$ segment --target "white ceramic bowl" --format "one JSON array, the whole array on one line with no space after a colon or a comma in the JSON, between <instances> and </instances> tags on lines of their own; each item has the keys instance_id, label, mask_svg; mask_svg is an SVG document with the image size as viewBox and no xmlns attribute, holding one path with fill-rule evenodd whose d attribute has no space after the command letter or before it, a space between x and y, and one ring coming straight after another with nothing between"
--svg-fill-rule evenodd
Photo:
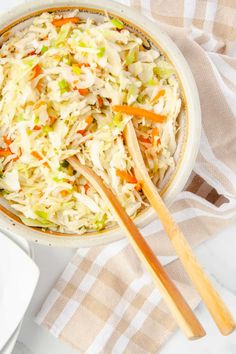
<instances>
[{"instance_id":1,"label":"white ceramic bowl","mask_svg":"<svg viewBox=\"0 0 236 354\"><path fill-rule=\"evenodd\" d=\"M181 83L183 98L185 102L185 112L182 112L180 119L180 131L178 139L178 146L175 157L176 161L176 166L174 171L169 171L162 186L162 196L165 202L169 205L172 203L175 197L183 188L192 170L195 161L199 146L201 127L201 115L199 98L195 82L189 67L180 51L168 36L154 23L129 8L112 1L88 0L46 0L42 2L36 1L30 1L13 9L1 16L0 21L0 33L3 40L12 32L29 24L33 17L38 15L44 11L70 11L76 9L80 11L79 18L93 17L96 18L103 15L105 10L114 17L119 17L130 30L134 31L146 41L159 48L166 57L175 67ZM27 227L17 218L4 200L2 198L0 206L0 222L1 228L7 230L11 233L16 233L26 238L31 241L54 246L81 247L87 247L109 243L124 237L123 232L118 228L110 229L100 232L89 233L85 236L62 234L51 232L46 232L40 229ZM154 220L157 216L152 208L147 208L136 217L135 222L140 229Z\"/></svg>"}]
</instances>

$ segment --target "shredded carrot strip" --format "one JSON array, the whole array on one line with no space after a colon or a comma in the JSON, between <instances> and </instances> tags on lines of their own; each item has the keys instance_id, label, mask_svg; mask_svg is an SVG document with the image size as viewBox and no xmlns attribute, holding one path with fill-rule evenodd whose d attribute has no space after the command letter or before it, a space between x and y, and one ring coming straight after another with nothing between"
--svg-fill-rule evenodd
<instances>
[{"instance_id":1,"label":"shredded carrot strip","mask_svg":"<svg viewBox=\"0 0 236 354\"><path fill-rule=\"evenodd\" d=\"M84 130L78 130L77 133L83 135L84 135L84 134L86 130L87 129L82 129Z\"/></svg>"},{"instance_id":2,"label":"shredded carrot strip","mask_svg":"<svg viewBox=\"0 0 236 354\"><path fill-rule=\"evenodd\" d=\"M160 142L160 140L159 138L158 140L154 138L158 136L159 136L159 132L158 128L154 127L152 130L152 144L155 148Z\"/></svg>"},{"instance_id":3,"label":"shredded carrot strip","mask_svg":"<svg viewBox=\"0 0 236 354\"><path fill-rule=\"evenodd\" d=\"M41 130L41 126L35 125L33 128L34 132L35 131Z\"/></svg>"},{"instance_id":4,"label":"shredded carrot strip","mask_svg":"<svg viewBox=\"0 0 236 354\"><path fill-rule=\"evenodd\" d=\"M36 159L41 160L44 158L36 151L32 151L31 153L32 157L33 155Z\"/></svg>"},{"instance_id":5,"label":"shredded carrot strip","mask_svg":"<svg viewBox=\"0 0 236 354\"><path fill-rule=\"evenodd\" d=\"M12 159L13 162L14 160L14 162L18 160L22 154L22 150L20 146L19 151L19 155Z\"/></svg>"},{"instance_id":6,"label":"shredded carrot strip","mask_svg":"<svg viewBox=\"0 0 236 354\"><path fill-rule=\"evenodd\" d=\"M116 171L116 175L121 178L128 182L129 183L137 183L137 179L136 178L125 171L117 169Z\"/></svg>"},{"instance_id":7,"label":"shredded carrot strip","mask_svg":"<svg viewBox=\"0 0 236 354\"><path fill-rule=\"evenodd\" d=\"M66 197L69 193L67 190L63 190L61 191L60 192L60 193L62 197Z\"/></svg>"},{"instance_id":8,"label":"shredded carrot strip","mask_svg":"<svg viewBox=\"0 0 236 354\"><path fill-rule=\"evenodd\" d=\"M33 75L32 80L39 76L40 75L42 71L40 66L38 65L40 64L38 64L34 66L32 70L33 70Z\"/></svg>"},{"instance_id":9,"label":"shredded carrot strip","mask_svg":"<svg viewBox=\"0 0 236 354\"><path fill-rule=\"evenodd\" d=\"M65 24L69 23L73 23L78 24L80 21L80 19L76 17L70 17L72 18L67 18L57 19L53 20L52 23L54 26L59 27Z\"/></svg>"},{"instance_id":10,"label":"shredded carrot strip","mask_svg":"<svg viewBox=\"0 0 236 354\"><path fill-rule=\"evenodd\" d=\"M88 183L87 182L84 186L85 192L86 195L90 187Z\"/></svg>"},{"instance_id":11,"label":"shredded carrot strip","mask_svg":"<svg viewBox=\"0 0 236 354\"><path fill-rule=\"evenodd\" d=\"M34 110L38 109L38 108L46 103L45 101L41 100L39 101L38 102L34 104L33 109Z\"/></svg>"},{"instance_id":12,"label":"shredded carrot strip","mask_svg":"<svg viewBox=\"0 0 236 354\"><path fill-rule=\"evenodd\" d=\"M127 105L116 105L112 107L113 111L118 112L125 113L129 115L138 116L144 117L152 121L160 123L164 122L166 120L166 116L157 114L152 111L148 111L148 110L136 107L132 107Z\"/></svg>"},{"instance_id":13,"label":"shredded carrot strip","mask_svg":"<svg viewBox=\"0 0 236 354\"><path fill-rule=\"evenodd\" d=\"M50 121L50 125L52 125L56 122L57 118L58 117L53 116L49 116Z\"/></svg>"},{"instance_id":14,"label":"shredded carrot strip","mask_svg":"<svg viewBox=\"0 0 236 354\"><path fill-rule=\"evenodd\" d=\"M83 89L78 89L78 90L80 94L80 95L85 96L89 93L89 89L85 88Z\"/></svg>"},{"instance_id":15,"label":"shredded carrot strip","mask_svg":"<svg viewBox=\"0 0 236 354\"><path fill-rule=\"evenodd\" d=\"M144 136L139 136L138 139L140 142L147 143L151 143L151 140L148 138L142 137Z\"/></svg>"},{"instance_id":16,"label":"shredded carrot strip","mask_svg":"<svg viewBox=\"0 0 236 354\"><path fill-rule=\"evenodd\" d=\"M125 140L124 133L121 131L119 135L124 142Z\"/></svg>"},{"instance_id":17,"label":"shredded carrot strip","mask_svg":"<svg viewBox=\"0 0 236 354\"><path fill-rule=\"evenodd\" d=\"M86 66L84 67L88 67L92 66L88 63L75 63L77 64L73 64L79 67Z\"/></svg>"},{"instance_id":18,"label":"shredded carrot strip","mask_svg":"<svg viewBox=\"0 0 236 354\"><path fill-rule=\"evenodd\" d=\"M88 116L86 119L86 121L89 127L91 125L93 121L93 117L92 116Z\"/></svg>"},{"instance_id":19,"label":"shredded carrot strip","mask_svg":"<svg viewBox=\"0 0 236 354\"><path fill-rule=\"evenodd\" d=\"M12 154L11 150L8 148L6 149L0 149L0 157L6 157Z\"/></svg>"},{"instance_id":20,"label":"shredded carrot strip","mask_svg":"<svg viewBox=\"0 0 236 354\"><path fill-rule=\"evenodd\" d=\"M49 162L45 162L42 164L46 167L50 168L49 164L47 163Z\"/></svg>"},{"instance_id":21,"label":"shredded carrot strip","mask_svg":"<svg viewBox=\"0 0 236 354\"><path fill-rule=\"evenodd\" d=\"M159 135L159 129L157 127L153 127L155 128L152 128L152 137L154 137L158 135Z\"/></svg>"},{"instance_id":22,"label":"shredded carrot strip","mask_svg":"<svg viewBox=\"0 0 236 354\"><path fill-rule=\"evenodd\" d=\"M12 142L13 141L9 138L6 137L8 136L4 135L3 138L4 141L7 146L9 146Z\"/></svg>"},{"instance_id":23,"label":"shredded carrot strip","mask_svg":"<svg viewBox=\"0 0 236 354\"><path fill-rule=\"evenodd\" d=\"M142 190L142 185L138 182L135 186L135 190L139 192Z\"/></svg>"},{"instance_id":24,"label":"shredded carrot strip","mask_svg":"<svg viewBox=\"0 0 236 354\"><path fill-rule=\"evenodd\" d=\"M151 103L154 103L156 101L165 94L165 90L163 89L161 89L151 101Z\"/></svg>"},{"instance_id":25,"label":"shredded carrot strip","mask_svg":"<svg viewBox=\"0 0 236 354\"><path fill-rule=\"evenodd\" d=\"M98 96L97 98L98 106L101 108L103 104L103 100L101 96Z\"/></svg>"},{"instance_id":26,"label":"shredded carrot strip","mask_svg":"<svg viewBox=\"0 0 236 354\"><path fill-rule=\"evenodd\" d=\"M82 134L82 136L92 123L93 121L93 117L92 116L88 116L86 119L87 127L86 128L82 130L78 130L77 133Z\"/></svg>"},{"instance_id":27,"label":"shredded carrot strip","mask_svg":"<svg viewBox=\"0 0 236 354\"><path fill-rule=\"evenodd\" d=\"M27 56L31 56L36 55L36 52L34 51L31 52L27 54Z\"/></svg>"},{"instance_id":28,"label":"shredded carrot strip","mask_svg":"<svg viewBox=\"0 0 236 354\"><path fill-rule=\"evenodd\" d=\"M42 80L40 79L37 84L36 87L37 90L40 91L42 90L43 84Z\"/></svg>"}]
</instances>

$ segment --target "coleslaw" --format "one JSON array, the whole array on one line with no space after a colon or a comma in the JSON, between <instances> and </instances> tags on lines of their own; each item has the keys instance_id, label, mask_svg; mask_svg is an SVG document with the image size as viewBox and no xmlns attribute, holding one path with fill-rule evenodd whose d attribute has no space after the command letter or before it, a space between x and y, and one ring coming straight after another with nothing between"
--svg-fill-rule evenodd
<instances>
[{"instance_id":1,"label":"coleslaw","mask_svg":"<svg viewBox=\"0 0 236 354\"><path fill-rule=\"evenodd\" d=\"M153 48L146 50L140 37L129 31L119 19L104 17L104 21L97 23L92 19L81 20L76 16L44 13L40 16L36 17L31 25L11 36L0 48L0 186L3 196L26 225L64 232L81 234L94 230L98 231L115 224L114 218L106 205L94 188L68 164L67 158L76 155L82 163L92 167L114 193L129 215L134 217L144 208L148 206L140 186L133 173L133 163L125 144L123 132L128 121L132 119L148 171L155 184L160 184L169 168L174 168L174 155L177 144L178 118L182 105L180 85L173 67L158 50Z\"/></svg>"}]
</instances>

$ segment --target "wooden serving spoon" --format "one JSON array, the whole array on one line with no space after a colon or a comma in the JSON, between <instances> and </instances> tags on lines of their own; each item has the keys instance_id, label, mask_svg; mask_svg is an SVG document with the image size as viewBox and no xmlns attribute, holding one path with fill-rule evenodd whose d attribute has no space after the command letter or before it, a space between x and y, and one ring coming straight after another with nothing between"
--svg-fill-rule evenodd
<instances>
[{"instance_id":1,"label":"wooden serving spoon","mask_svg":"<svg viewBox=\"0 0 236 354\"><path fill-rule=\"evenodd\" d=\"M180 327L189 339L196 339L204 336L205 332L202 326L181 294L169 277L165 270L152 251L133 222L122 207L117 199L111 191L104 184L101 178L94 173L91 169L81 164L76 157L69 157L67 160L73 168L75 170L85 177L98 192L107 203L121 228L124 230L137 254L152 276L177 322Z\"/></svg>"},{"instance_id":2,"label":"wooden serving spoon","mask_svg":"<svg viewBox=\"0 0 236 354\"><path fill-rule=\"evenodd\" d=\"M150 203L156 211L159 218L182 263L191 280L209 311L220 331L224 335L230 334L235 328L235 323L229 310L219 295L216 291L194 255L185 237L178 226L173 219L168 209L160 196L156 187L153 183L147 171L139 146L136 134L132 121L129 121L125 130L125 139L130 154L134 162L135 166L134 170L136 178L141 185L143 191Z\"/></svg>"}]
</instances>

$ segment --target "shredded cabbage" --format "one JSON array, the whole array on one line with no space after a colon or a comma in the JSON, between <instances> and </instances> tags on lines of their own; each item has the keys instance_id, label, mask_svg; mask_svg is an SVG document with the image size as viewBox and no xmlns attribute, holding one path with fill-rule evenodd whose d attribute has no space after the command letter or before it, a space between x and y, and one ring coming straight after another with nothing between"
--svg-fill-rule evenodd
<instances>
[{"instance_id":1,"label":"shredded cabbage","mask_svg":"<svg viewBox=\"0 0 236 354\"><path fill-rule=\"evenodd\" d=\"M178 118L182 105L180 86L173 67L157 49L145 50L141 39L129 31L119 19L104 18L104 22L96 23L91 19L77 23L67 22L60 27L53 24L53 20L60 19L59 15L43 13L26 29L17 32L0 48L0 186L2 193L26 225L46 228L63 232L72 232L81 234L93 230L99 231L116 223L109 209L94 188L80 175L73 170L66 160L70 156L76 155L82 163L91 167L115 194L129 215L133 217L148 205L134 178L131 182L125 179L133 174L133 163L124 142L123 131L131 116L113 112L111 106L116 105L127 105L147 109L166 116L165 123L155 123L142 117L137 117L133 120L143 156L151 178L158 186L165 176L168 169L174 166L173 156L176 149L176 134L178 127Z\"/></svg>"}]
</instances>

